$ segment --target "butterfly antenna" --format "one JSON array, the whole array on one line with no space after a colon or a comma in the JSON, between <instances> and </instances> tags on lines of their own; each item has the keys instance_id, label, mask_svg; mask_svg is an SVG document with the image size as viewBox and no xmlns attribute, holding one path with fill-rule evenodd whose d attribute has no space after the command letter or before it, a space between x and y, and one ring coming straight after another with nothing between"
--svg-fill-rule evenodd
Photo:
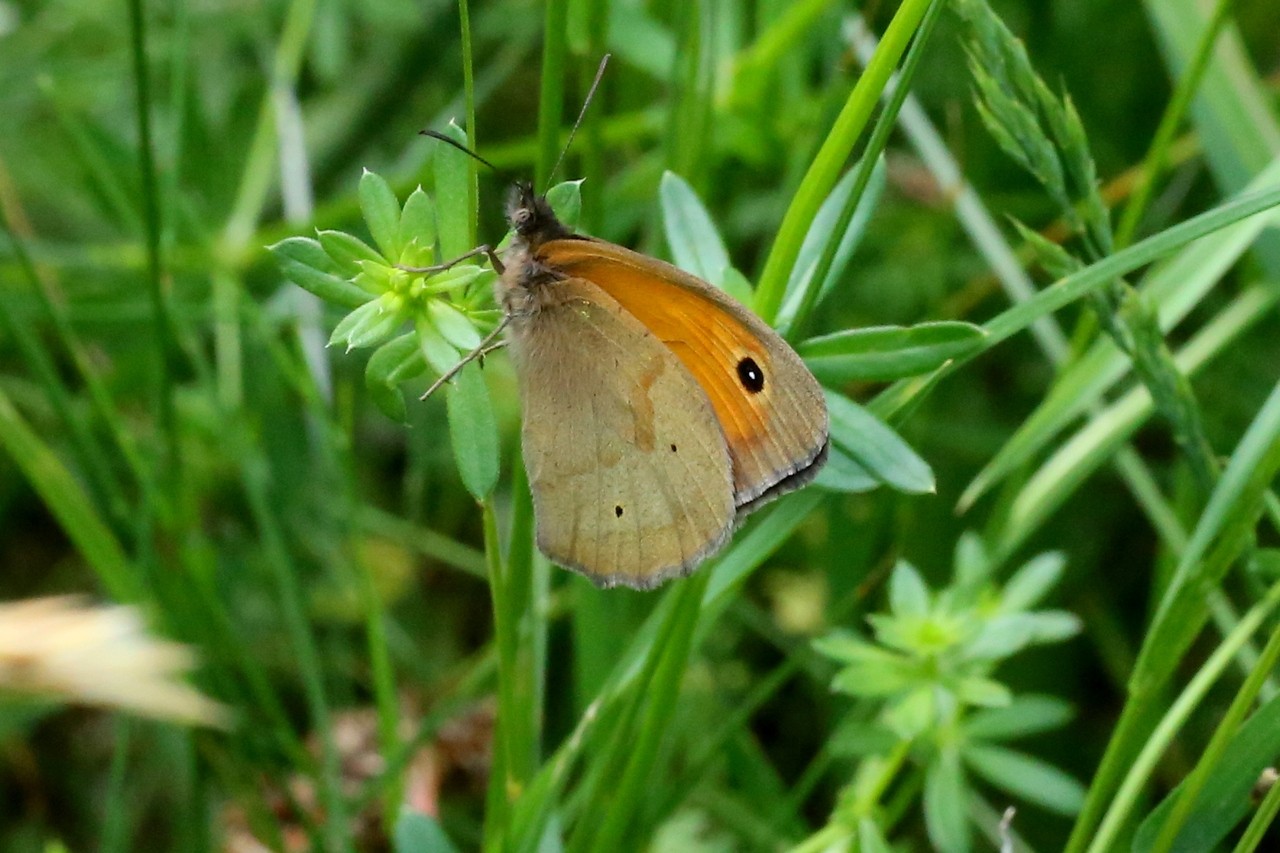
<instances>
[{"instance_id":1,"label":"butterfly antenna","mask_svg":"<svg viewBox=\"0 0 1280 853\"><path fill-rule=\"evenodd\" d=\"M461 143L440 132L427 129L419 132L419 134L441 141L461 151L490 169L497 174L502 174L499 169L486 159Z\"/></svg>"},{"instance_id":2,"label":"butterfly antenna","mask_svg":"<svg viewBox=\"0 0 1280 853\"><path fill-rule=\"evenodd\" d=\"M553 179L560 167L584 118L588 108L591 103L600 84L611 55L606 53L602 58L592 83L587 93L580 111L569 133L566 143L549 175L548 180Z\"/></svg>"}]
</instances>

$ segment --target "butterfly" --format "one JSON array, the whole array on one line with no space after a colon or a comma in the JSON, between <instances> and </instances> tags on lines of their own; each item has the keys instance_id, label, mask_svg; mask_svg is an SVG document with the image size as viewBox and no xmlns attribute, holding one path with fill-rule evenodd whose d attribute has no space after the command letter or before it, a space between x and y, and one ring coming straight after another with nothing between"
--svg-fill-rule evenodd
<instances>
[{"instance_id":1,"label":"butterfly","mask_svg":"<svg viewBox=\"0 0 1280 853\"><path fill-rule=\"evenodd\" d=\"M558 220L546 198L526 183L515 184L507 204L507 217L515 235L499 262L496 295L504 311L505 336L517 374L523 411L522 444L535 511L537 547L553 562L583 574L602 586L622 585L644 589L686 574L726 544L743 517L766 502L811 481L826 460L829 447L828 413L820 385L789 345L750 310L712 285L672 265L606 241L574 233Z\"/></svg>"}]
</instances>

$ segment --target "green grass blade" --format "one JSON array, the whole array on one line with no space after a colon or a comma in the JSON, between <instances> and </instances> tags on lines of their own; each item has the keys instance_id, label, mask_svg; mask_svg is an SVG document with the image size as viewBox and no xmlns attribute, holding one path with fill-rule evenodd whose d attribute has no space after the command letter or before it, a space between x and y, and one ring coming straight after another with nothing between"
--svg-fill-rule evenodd
<instances>
[{"instance_id":1,"label":"green grass blade","mask_svg":"<svg viewBox=\"0 0 1280 853\"><path fill-rule=\"evenodd\" d=\"M833 190L844 164L866 125L882 92L933 0L905 0L895 14L873 59L856 84L794 196L781 225L757 287L755 310L767 322L774 322L782 303L787 280L794 266L805 236L824 200Z\"/></svg>"},{"instance_id":2,"label":"green grass blade","mask_svg":"<svg viewBox=\"0 0 1280 853\"><path fill-rule=\"evenodd\" d=\"M1153 414L1154 408L1146 389L1132 389L1093 417L1085 426L1064 442L1032 475L1015 495L995 550L1002 555L1010 554L1035 531L1061 502L1118 449ZM1178 352L1174 360L1188 377L1229 349L1230 345L1254 325L1266 317L1280 296L1273 287L1256 286L1245 292L1209 323Z\"/></svg>"},{"instance_id":3,"label":"green grass blade","mask_svg":"<svg viewBox=\"0 0 1280 853\"><path fill-rule=\"evenodd\" d=\"M77 481L17 410L4 392L0 389L0 443L26 477L95 573L109 594L117 601L132 602L142 597L139 581L122 548Z\"/></svg>"},{"instance_id":4,"label":"green grass blade","mask_svg":"<svg viewBox=\"0 0 1280 853\"><path fill-rule=\"evenodd\" d=\"M1109 341L1100 341L1064 371L1044 401L966 488L959 503L962 511L972 505L987 490L1025 464L1130 370L1130 361ZM1173 329L1199 303L1264 232L1280 220L1275 215L1247 219L1193 243L1148 276L1140 291L1157 306L1160 325L1165 331ZM1275 160L1250 186L1257 189L1280 184L1280 160Z\"/></svg>"},{"instance_id":5,"label":"green grass blade","mask_svg":"<svg viewBox=\"0 0 1280 853\"><path fill-rule=\"evenodd\" d=\"M1262 510L1263 497L1280 465L1280 386L1277 386L1257 415L1232 455L1208 504L1201 515L1191 539L1166 590L1143 646L1131 682L1132 692L1148 692L1167 678L1207 617L1205 593L1216 586L1229 563L1220 566L1216 576L1208 572L1210 551L1247 533Z\"/></svg>"},{"instance_id":6,"label":"green grass blade","mask_svg":"<svg viewBox=\"0 0 1280 853\"><path fill-rule=\"evenodd\" d=\"M1238 623L1204 664L1200 666L1192 680L1173 702L1128 769L1093 840L1093 848L1106 850L1118 835L1141 796L1142 790L1150 781L1158 761L1180 735L1192 713L1201 705L1211 688L1223 675L1234 658L1280 602L1280 585L1276 585ZM1210 849L1216 842L1205 839L1205 833L1225 832L1237 822L1247 803L1247 792L1257 774L1240 773L1243 764L1238 760L1224 767L1224 778L1213 786L1214 796L1196 804L1207 812L1199 817L1192 835L1199 836L1202 843L1193 843L1189 849ZM1174 802L1187 788L1187 780L1150 815L1139 830L1134 842L1134 850L1148 850L1156 834L1165 823ZM1265 765L1268 753L1264 750L1254 753L1254 759Z\"/></svg>"}]
</instances>

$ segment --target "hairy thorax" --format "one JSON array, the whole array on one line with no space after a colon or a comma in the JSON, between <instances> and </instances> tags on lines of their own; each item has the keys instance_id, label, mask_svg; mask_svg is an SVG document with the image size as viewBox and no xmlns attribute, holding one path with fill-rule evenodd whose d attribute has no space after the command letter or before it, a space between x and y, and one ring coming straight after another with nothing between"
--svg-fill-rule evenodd
<instances>
[{"instance_id":1,"label":"hairy thorax","mask_svg":"<svg viewBox=\"0 0 1280 853\"><path fill-rule=\"evenodd\" d=\"M506 251L503 259L505 269L496 284L496 297L504 312L516 324L535 316L544 309L562 301L561 288L557 287L562 278L541 260L525 241L517 238Z\"/></svg>"}]
</instances>

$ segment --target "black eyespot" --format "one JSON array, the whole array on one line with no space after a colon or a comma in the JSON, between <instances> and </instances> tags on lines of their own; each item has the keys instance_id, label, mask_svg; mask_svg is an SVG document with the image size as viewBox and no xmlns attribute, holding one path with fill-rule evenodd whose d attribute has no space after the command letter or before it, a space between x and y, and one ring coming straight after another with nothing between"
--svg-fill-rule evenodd
<instances>
[{"instance_id":1,"label":"black eyespot","mask_svg":"<svg viewBox=\"0 0 1280 853\"><path fill-rule=\"evenodd\" d=\"M737 365L738 376L744 388L751 393L758 393L764 388L765 380L764 373L757 363L751 357L745 357Z\"/></svg>"},{"instance_id":2,"label":"black eyespot","mask_svg":"<svg viewBox=\"0 0 1280 853\"><path fill-rule=\"evenodd\" d=\"M624 511L622 505L616 505L615 508L615 517L621 517Z\"/></svg>"},{"instance_id":3,"label":"black eyespot","mask_svg":"<svg viewBox=\"0 0 1280 853\"><path fill-rule=\"evenodd\" d=\"M670 445L670 449L673 453L677 452L677 445L673 443L673 444Z\"/></svg>"}]
</instances>

